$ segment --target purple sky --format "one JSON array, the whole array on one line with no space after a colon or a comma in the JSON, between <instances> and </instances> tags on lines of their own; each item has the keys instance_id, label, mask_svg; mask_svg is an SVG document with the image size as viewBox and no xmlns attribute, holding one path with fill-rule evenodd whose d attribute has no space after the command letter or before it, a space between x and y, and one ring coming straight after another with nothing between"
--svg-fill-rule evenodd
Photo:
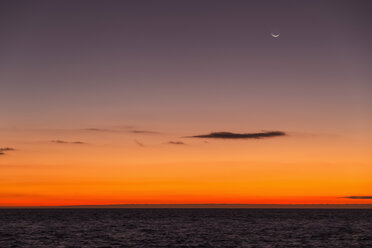
<instances>
[{"instance_id":1,"label":"purple sky","mask_svg":"<svg viewBox=\"0 0 372 248\"><path fill-rule=\"evenodd\" d=\"M250 125L256 129L284 129L308 131L311 125L316 131L328 132L334 128L341 132L357 128L366 131L371 121L370 113L371 105L371 52L372 36L370 25L372 21L370 1L150 1L15 1L2 1L0 11L0 85L0 103L3 112L1 126L26 128L43 126L62 127L66 126L107 125L122 123L150 126L158 122L172 125L187 122L191 125L209 125L214 128L210 122L221 122L229 128L237 122ZM270 32L279 30L281 34L279 38L270 37Z\"/></svg>"}]
</instances>

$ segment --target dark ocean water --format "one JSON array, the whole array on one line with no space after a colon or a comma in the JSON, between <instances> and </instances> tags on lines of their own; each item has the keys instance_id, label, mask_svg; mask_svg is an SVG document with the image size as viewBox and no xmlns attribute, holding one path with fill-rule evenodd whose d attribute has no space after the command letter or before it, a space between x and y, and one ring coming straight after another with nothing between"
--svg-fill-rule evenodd
<instances>
[{"instance_id":1,"label":"dark ocean water","mask_svg":"<svg viewBox=\"0 0 372 248\"><path fill-rule=\"evenodd\" d=\"M372 247L372 210L344 209L0 209L0 247L136 247L303 247Z\"/></svg>"}]
</instances>

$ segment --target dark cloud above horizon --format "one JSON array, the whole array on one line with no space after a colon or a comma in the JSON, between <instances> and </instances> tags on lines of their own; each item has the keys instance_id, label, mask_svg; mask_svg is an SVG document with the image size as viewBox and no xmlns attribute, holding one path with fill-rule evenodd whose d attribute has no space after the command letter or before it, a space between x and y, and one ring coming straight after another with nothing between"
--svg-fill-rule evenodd
<instances>
[{"instance_id":1,"label":"dark cloud above horizon","mask_svg":"<svg viewBox=\"0 0 372 248\"><path fill-rule=\"evenodd\" d=\"M58 144L86 144L85 142L79 141L71 141L57 140L53 140L50 142Z\"/></svg>"},{"instance_id":2,"label":"dark cloud above horizon","mask_svg":"<svg viewBox=\"0 0 372 248\"><path fill-rule=\"evenodd\" d=\"M129 132L137 134L159 134L159 132L152 131L146 130L132 130Z\"/></svg>"},{"instance_id":3,"label":"dark cloud above horizon","mask_svg":"<svg viewBox=\"0 0 372 248\"><path fill-rule=\"evenodd\" d=\"M341 198L354 199L372 199L372 196L346 196L344 197Z\"/></svg>"},{"instance_id":4,"label":"dark cloud above horizon","mask_svg":"<svg viewBox=\"0 0 372 248\"><path fill-rule=\"evenodd\" d=\"M13 151L16 149L9 147L3 147L5 148L0 148L0 151Z\"/></svg>"},{"instance_id":5,"label":"dark cloud above horizon","mask_svg":"<svg viewBox=\"0 0 372 248\"><path fill-rule=\"evenodd\" d=\"M0 148L0 155L5 155L6 153L4 152L13 151L16 149L9 147L2 147L4 148Z\"/></svg>"},{"instance_id":6,"label":"dark cloud above horizon","mask_svg":"<svg viewBox=\"0 0 372 248\"><path fill-rule=\"evenodd\" d=\"M214 132L207 134L191 136L189 137L193 138L204 138L225 139L255 139L268 138L275 137L284 136L288 135L284 132L280 131L268 131L268 132L248 133L242 133L222 132Z\"/></svg>"},{"instance_id":7,"label":"dark cloud above horizon","mask_svg":"<svg viewBox=\"0 0 372 248\"><path fill-rule=\"evenodd\" d=\"M170 141L166 144L175 145L184 145L187 144L181 141Z\"/></svg>"}]
</instances>

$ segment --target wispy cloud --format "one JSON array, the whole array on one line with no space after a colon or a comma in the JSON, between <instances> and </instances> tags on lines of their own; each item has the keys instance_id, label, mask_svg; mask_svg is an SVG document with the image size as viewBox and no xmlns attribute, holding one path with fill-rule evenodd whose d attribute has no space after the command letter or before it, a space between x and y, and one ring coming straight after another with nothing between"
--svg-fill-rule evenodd
<instances>
[{"instance_id":1,"label":"wispy cloud","mask_svg":"<svg viewBox=\"0 0 372 248\"><path fill-rule=\"evenodd\" d=\"M13 151L16 149L9 147L2 147L4 148L0 148L0 155L5 155L6 153L4 152Z\"/></svg>"},{"instance_id":2,"label":"wispy cloud","mask_svg":"<svg viewBox=\"0 0 372 248\"><path fill-rule=\"evenodd\" d=\"M138 146L143 147L145 146L143 143L137 140L134 140L134 141Z\"/></svg>"},{"instance_id":3,"label":"wispy cloud","mask_svg":"<svg viewBox=\"0 0 372 248\"><path fill-rule=\"evenodd\" d=\"M129 131L129 132L137 134L159 134L159 132L144 130L133 130Z\"/></svg>"},{"instance_id":4,"label":"wispy cloud","mask_svg":"<svg viewBox=\"0 0 372 248\"><path fill-rule=\"evenodd\" d=\"M116 130L111 129L95 128L84 128L86 129L82 129L86 131L97 132L113 132Z\"/></svg>"},{"instance_id":5,"label":"wispy cloud","mask_svg":"<svg viewBox=\"0 0 372 248\"><path fill-rule=\"evenodd\" d=\"M16 149L8 147L3 147L5 148L0 148L0 151L13 151Z\"/></svg>"},{"instance_id":6,"label":"wispy cloud","mask_svg":"<svg viewBox=\"0 0 372 248\"><path fill-rule=\"evenodd\" d=\"M170 141L166 144L177 145L184 145L187 144L181 141Z\"/></svg>"},{"instance_id":7,"label":"wispy cloud","mask_svg":"<svg viewBox=\"0 0 372 248\"><path fill-rule=\"evenodd\" d=\"M372 196L344 196L346 197L342 197L340 198L355 199L372 199Z\"/></svg>"},{"instance_id":8,"label":"wispy cloud","mask_svg":"<svg viewBox=\"0 0 372 248\"><path fill-rule=\"evenodd\" d=\"M191 136L189 137L193 138L204 138L225 139L257 139L274 137L285 136L286 134L285 132L279 131L268 131L268 132L248 133L242 133L222 132L214 132L207 134Z\"/></svg>"},{"instance_id":9,"label":"wispy cloud","mask_svg":"<svg viewBox=\"0 0 372 248\"><path fill-rule=\"evenodd\" d=\"M119 133L121 132L126 133L143 134L159 134L159 132L148 130L136 130L138 129L132 130L132 127L121 127L119 128L87 128L83 129L84 131L95 132L102 132L100 133L109 132L115 132Z\"/></svg>"},{"instance_id":10,"label":"wispy cloud","mask_svg":"<svg viewBox=\"0 0 372 248\"><path fill-rule=\"evenodd\" d=\"M86 144L85 142L79 141L71 141L57 140L53 140L50 142L58 144Z\"/></svg>"}]
</instances>

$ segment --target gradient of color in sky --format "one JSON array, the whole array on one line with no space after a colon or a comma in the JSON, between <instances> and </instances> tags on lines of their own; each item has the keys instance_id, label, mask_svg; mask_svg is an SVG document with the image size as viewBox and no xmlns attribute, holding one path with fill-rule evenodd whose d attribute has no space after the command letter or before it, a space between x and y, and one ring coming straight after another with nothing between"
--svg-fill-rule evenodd
<instances>
[{"instance_id":1,"label":"gradient of color in sky","mask_svg":"<svg viewBox=\"0 0 372 248\"><path fill-rule=\"evenodd\" d=\"M0 2L0 104L2 113L0 119L0 206L149 203L246 203L265 204L372 203L372 102L371 1L363 1L114 1L9 1ZM191 136L207 135L213 132L263 133L271 131L286 132L284 136L239 139L199 138ZM280 31L280 37L274 38L269 33Z\"/></svg>"}]
</instances>

